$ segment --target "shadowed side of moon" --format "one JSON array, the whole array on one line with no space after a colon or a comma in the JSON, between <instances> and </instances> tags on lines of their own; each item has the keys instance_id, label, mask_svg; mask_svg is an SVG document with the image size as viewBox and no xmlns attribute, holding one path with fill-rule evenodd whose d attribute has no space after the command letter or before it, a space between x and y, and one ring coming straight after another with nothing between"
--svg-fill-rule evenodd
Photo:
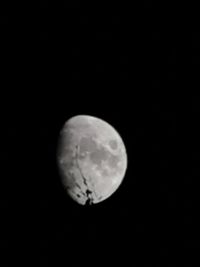
<instances>
[{"instance_id":1,"label":"shadowed side of moon","mask_svg":"<svg viewBox=\"0 0 200 267\"><path fill-rule=\"evenodd\" d=\"M70 197L78 203L84 205L98 203L110 197L117 189L123 180L127 166L127 157L124 144L120 136L114 128L106 122L98 118L84 115L79 115L68 120L62 128L58 148L58 163L61 176L61 180L63 185Z\"/></svg>"}]
</instances>

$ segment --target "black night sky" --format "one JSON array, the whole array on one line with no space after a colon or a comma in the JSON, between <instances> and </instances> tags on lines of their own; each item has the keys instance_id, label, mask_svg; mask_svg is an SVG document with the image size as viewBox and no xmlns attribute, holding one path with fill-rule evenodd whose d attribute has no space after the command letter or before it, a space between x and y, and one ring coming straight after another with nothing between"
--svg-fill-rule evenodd
<instances>
[{"instance_id":1,"label":"black night sky","mask_svg":"<svg viewBox=\"0 0 200 267\"><path fill-rule=\"evenodd\" d=\"M197 88L195 77L199 58L198 51L199 33L182 24L183 29L172 22L176 15L171 15L171 20L161 14L158 19L154 14L158 15L153 4L144 2L137 6L132 14L128 14L126 10L98 13L82 8L78 2L69 7L63 3L63 7L55 8L47 1L41 1L38 13L19 22L22 28L16 26L16 21L9 13L1 18L1 24L4 28L3 34L8 37L4 42L6 59L3 75L5 79L5 100L2 104L2 114L7 115L3 118L5 138L9 139L9 145L4 141L2 145L4 153L3 162L6 167L3 183L0 208L4 215L1 247L6 250L13 246L40 255L35 266L89 266L99 264L103 266L111 265L130 266L178 266L179 260L185 255L185 266L193 266L191 260L197 250L197 240L195 226L197 218L196 207L198 193L197 178L199 174L198 157L198 135L199 104L197 96L188 93L187 88ZM128 159L128 166L125 178L119 189L107 200L96 205L88 206L80 206L69 198L61 184L56 163L56 154L59 132L65 121L79 113L98 117L108 122L117 129L125 143ZM27 256L27 267L34 257L24 252L23 261ZM8 267L8 256L2 264Z\"/></svg>"}]
</instances>

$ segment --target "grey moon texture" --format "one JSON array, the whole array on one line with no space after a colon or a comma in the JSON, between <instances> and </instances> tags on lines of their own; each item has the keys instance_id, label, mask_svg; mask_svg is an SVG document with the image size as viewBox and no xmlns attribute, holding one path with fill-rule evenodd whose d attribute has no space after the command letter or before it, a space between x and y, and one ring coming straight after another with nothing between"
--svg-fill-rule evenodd
<instances>
[{"instance_id":1,"label":"grey moon texture","mask_svg":"<svg viewBox=\"0 0 200 267\"><path fill-rule=\"evenodd\" d=\"M127 155L124 143L118 132L108 123L102 119L87 115L77 115L66 121L61 130L58 142L58 150L57 152L58 166L62 184L71 198L78 203L82 205L89 204L95 204L105 200L115 192L123 181L127 167Z\"/></svg>"}]
</instances>

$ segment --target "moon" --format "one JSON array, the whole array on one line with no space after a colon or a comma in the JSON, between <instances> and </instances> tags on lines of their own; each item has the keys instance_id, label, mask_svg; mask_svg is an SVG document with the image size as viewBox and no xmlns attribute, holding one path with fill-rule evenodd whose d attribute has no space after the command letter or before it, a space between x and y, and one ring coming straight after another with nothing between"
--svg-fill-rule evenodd
<instances>
[{"instance_id":1,"label":"moon","mask_svg":"<svg viewBox=\"0 0 200 267\"><path fill-rule=\"evenodd\" d=\"M114 193L118 189L124 178L127 168L127 155L125 147L121 137L114 127L105 121L99 118L87 115L77 115L66 121L60 132L58 143L57 157L58 167L62 184L70 197L76 202L81 205L94 204L104 201Z\"/></svg>"}]
</instances>

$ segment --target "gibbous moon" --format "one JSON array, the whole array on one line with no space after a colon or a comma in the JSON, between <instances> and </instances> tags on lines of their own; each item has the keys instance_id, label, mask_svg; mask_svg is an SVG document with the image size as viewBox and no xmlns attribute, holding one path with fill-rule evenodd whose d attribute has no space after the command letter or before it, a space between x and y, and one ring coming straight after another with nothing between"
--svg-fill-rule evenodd
<instances>
[{"instance_id":1,"label":"gibbous moon","mask_svg":"<svg viewBox=\"0 0 200 267\"><path fill-rule=\"evenodd\" d=\"M96 204L110 197L119 187L125 175L127 167L127 153L122 139L117 131L109 124L101 119L86 115L79 115L68 119L61 130L58 145L58 151L57 155L60 174L62 183L68 194L73 200L82 205L89 204Z\"/></svg>"}]
</instances>

